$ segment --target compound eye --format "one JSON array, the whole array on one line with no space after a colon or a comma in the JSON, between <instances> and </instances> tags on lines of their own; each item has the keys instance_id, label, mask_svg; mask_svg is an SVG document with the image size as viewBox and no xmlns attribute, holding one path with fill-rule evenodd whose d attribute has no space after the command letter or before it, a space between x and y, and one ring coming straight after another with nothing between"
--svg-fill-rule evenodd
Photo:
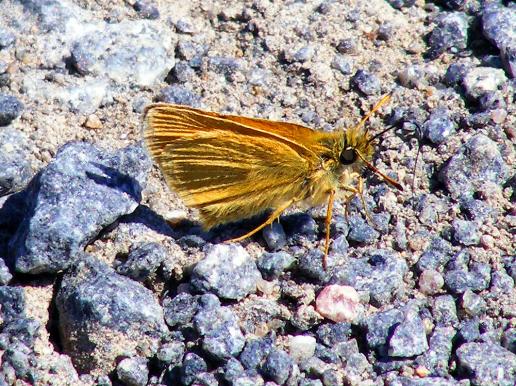
<instances>
[{"instance_id":1,"label":"compound eye","mask_svg":"<svg viewBox=\"0 0 516 386\"><path fill-rule=\"evenodd\" d=\"M357 157L357 155L355 149L351 148L347 148L342 151L339 158L340 158L340 162L344 165L349 165L356 161Z\"/></svg>"}]
</instances>

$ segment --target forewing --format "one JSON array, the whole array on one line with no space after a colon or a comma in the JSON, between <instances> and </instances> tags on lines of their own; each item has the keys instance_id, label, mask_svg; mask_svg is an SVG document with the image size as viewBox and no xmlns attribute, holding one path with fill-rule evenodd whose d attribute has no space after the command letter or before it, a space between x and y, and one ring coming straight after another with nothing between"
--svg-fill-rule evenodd
<instances>
[{"instance_id":1,"label":"forewing","mask_svg":"<svg viewBox=\"0 0 516 386\"><path fill-rule=\"evenodd\" d=\"M244 123L224 116L181 106L158 104L147 109L145 138L148 148L159 164L169 184L181 197L187 205L199 208L204 221L209 226L255 215L269 208L274 208L302 194L304 180L314 168L317 158L314 150L295 140L293 133L288 137L283 136L274 126L266 127L268 121L247 119ZM314 131L301 127L309 131L303 135L311 135Z\"/></svg>"}]
</instances>

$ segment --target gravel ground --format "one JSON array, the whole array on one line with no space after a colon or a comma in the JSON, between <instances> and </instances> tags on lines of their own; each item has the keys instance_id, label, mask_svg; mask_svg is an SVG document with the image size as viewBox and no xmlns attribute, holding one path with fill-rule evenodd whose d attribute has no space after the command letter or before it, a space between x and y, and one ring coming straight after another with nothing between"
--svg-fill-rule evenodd
<instances>
[{"instance_id":1,"label":"gravel ground","mask_svg":"<svg viewBox=\"0 0 516 386\"><path fill-rule=\"evenodd\" d=\"M293 1L185 1L0 0L0 385L337 385L515 385L516 373L515 141L516 7L512 1L447 0ZM235 246L221 243L259 224L257 218L203 232L196 215L171 192L141 144L141 113L148 102L157 101L185 104L214 111L294 122L327 131L353 126L389 91L393 99L368 123L373 133L394 124L377 146L374 164L404 185L403 193L368 173L366 203L374 221L366 221L361 201L353 200L347 217L341 202L335 204L328 272L321 266L325 208L293 208L258 235Z\"/></svg>"}]
</instances>

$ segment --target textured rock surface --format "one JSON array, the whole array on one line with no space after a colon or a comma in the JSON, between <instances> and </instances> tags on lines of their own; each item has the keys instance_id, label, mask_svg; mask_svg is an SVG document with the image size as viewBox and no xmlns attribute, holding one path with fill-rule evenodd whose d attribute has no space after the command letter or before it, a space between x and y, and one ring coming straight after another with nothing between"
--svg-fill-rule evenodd
<instances>
[{"instance_id":1,"label":"textured rock surface","mask_svg":"<svg viewBox=\"0 0 516 386\"><path fill-rule=\"evenodd\" d=\"M514 25L516 10L510 1L445 0L441 1L388 0L354 1L186 1L0 0L0 384L54 385L262 385L467 385L512 383L515 339L513 234L516 218L513 208L516 123ZM309 199L287 210L272 226L234 245L223 243L258 226L265 216L203 230L196 208L187 208L141 149L143 112L148 104L158 101L192 106L210 111L296 123L326 132L363 126L373 138L371 165L400 183L404 190L395 189L370 167L354 169L365 182L344 178L334 201L327 270L322 267L326 212L325 202L311 209ZM317 297L330 285L348 285L358 292L359 312L350 322L332 323L317 312ZM255 182L307 187L306 164L327 167L329 155L311 147L303 136L293 142L277 137L299 160L293 168L286 153L280 166L300 172L297 181L267 181L253 168ZM388 93L392 98L360 124L362 118ZM202 189L203 179L191 178L189 182ZM268 189L251 193L266 196Z\"/></svg>"},{"instance_id":2,"label":"textured rock surface","mask_svg":"<svg viewBox=\"0 0 516 386\"><path fill-rule=\"evenodd\" d=\"M149 157L137 146L126 148L113 155L104 152L92 145L84 143L71 143L61 148L54 161L35 177L30 185L28 201L32 203L11 243L11 252L15 258L16 269L21 272L30 273L55 272L64 269L74 262L80 252L103 228L111 224L123 215L131 212L137 207L150 165Z\"/></svg>"}]
</instances>

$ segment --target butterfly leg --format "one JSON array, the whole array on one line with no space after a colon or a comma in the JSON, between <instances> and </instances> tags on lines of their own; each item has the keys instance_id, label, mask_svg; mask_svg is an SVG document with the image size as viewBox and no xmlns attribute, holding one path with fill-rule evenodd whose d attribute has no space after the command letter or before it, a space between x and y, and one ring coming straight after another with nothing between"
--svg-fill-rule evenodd
<instances>
[{"instance_id":1,"label":"butterfly leg","mask_svg":"<svg viewBox=\"0 0 516 386\"><path fill-rule=\"evenodd\" d=\"M326 230L325 247L323 259L322 262L324 272L325 271L327 270L327 258L329 250L330 236L330 227L331 223L333 206L335 193L335 190L331 190L329 195L326 215L325 226Z\"/></svg>"},{"instance_id":2,"label":"butterfly leg","mask_svg":"<svg viewBox=\"0 0 516 386\"><path fill-rule=\"evenodd\" d=\"M242 236L232 239L226 241L226 243L237 242L241 241L253 235L262 229L269 225L273 223L275 219L279 218L283 211L293 204L294 200L290 200L284 204L280 207L274 210L274 211L265 222L256 228Z\"/></svg>"},{"instance_id":3,"label":"butterfly leg","mask_svg":"<svg viewBox=\"0 0 516 386\"><path fill-rule=\"evenodd\" d=\"M358 195L360 198L365 214L367 221L371 224L373 224L373 221L366 204L365 197L363 193L364 191L364 181L362 177L358 177L358 184L357 188L346 186L341 187L342 189L353 193L350 197L346 199L345 203L346 209L345 215L348 216L349 204L354 197Z\"/></svg>"}]
</instances>

